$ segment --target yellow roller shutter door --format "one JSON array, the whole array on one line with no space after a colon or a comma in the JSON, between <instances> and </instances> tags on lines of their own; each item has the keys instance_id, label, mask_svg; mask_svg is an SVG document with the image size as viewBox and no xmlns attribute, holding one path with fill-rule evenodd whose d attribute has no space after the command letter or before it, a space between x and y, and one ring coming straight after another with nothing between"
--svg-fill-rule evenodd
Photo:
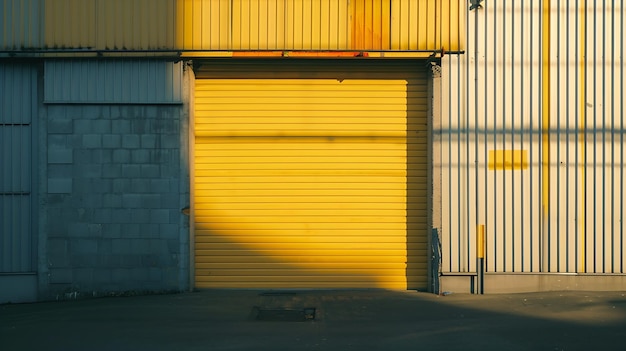
<instances>
[{"instance_id":1,"label":"yellow roller shutter door","mask_svg":"<svg viewBox=\"0 0 626 351\"><path fill-rule=\"evenodd\" d=\"M194 207L195 213L195 285L199 288L366 288L425 289L427 283L427 77L420 64L341 62L305 61L259 62L252 63L222 63L205 66L197 70L195 89Z\"/></svg>"}]
</instances>

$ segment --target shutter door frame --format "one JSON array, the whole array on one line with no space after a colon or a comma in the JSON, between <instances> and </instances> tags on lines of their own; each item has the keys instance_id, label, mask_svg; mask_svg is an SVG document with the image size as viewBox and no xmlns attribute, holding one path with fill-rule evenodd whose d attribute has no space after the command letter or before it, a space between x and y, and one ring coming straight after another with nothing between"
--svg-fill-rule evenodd
<instances>
[{"instance_id":1,"label":"shutter door frame","mask_svg":"<svg viewBox=\"0 0 626 351\"><path fill-rule=\"evenodd\" d=\"M211 191L210 187L198 190L201 178L206 176L206 171L196 169L203 164L196 161L204 156L201 144L198 140L210 140L214 141L218 138L232 137L239 138L251 137L250 131L245 128L234 130L220 130L219 126L211 125L209 129L204 123L202 111L195 111L195 121L193 147L192 173L195 177L192 181L195 213L193 217L195 233L192 239L196 242L193 249L194 263L194 286L198 288L371 288L413 289L428 290L428 238L430 225L428 215L429 208L428 181L431 168L428 155L429 149L428 140L430 120L428 113L428 73L422 61L413 60L399 61L373 60L356 60L349 62L338 60L273 60L214 60L196 66L194 72L196 76L194 99L194 109L199 110L202 104L201 85L209 81L230 80L244 84L249 81L253 83L249 86L261 86L266 79L277 80L290 79L292 83L298 85L297 79L317 79L321 80L334 79L340 82L358 79L379 79L382 84L376 91L382 93L385 81L404 79L410 84L420 87L407 89L406 96L407 101L421 101L414 104L407 104L406 107L413 107L420 111L407 112L405 153L406 179L404 191L406 218L404 224L406 240L404 244L409 253L403 255L406 282L386 281L383 268L379 269L380 273L371 273L373 278L368 282L359 282L352 284L344 279L352 279L336 275L330 274L326 282L293 283L281 277L277 282L268 281L262 274L257 277L246 275L245 271L251 271L250 266L256 262L259 268L276 266L282 264L268 260L262 254L250 254L251 257L237 256L228 258L199 254L199 252L215 252L215 250L203 251L207 249L207 244L224 248L225 252L236 244L228 243L215 234L209 243L202 242L201 235L212 236L199 228L201 220L216 220L216 216L203 216L203 207L196 204L199 193ZM242 234L245 230L246 216L271 213L271 206L277 206L276 211L289 211L278 204L268 204L269 209L246 209L247 213L240 218L243 222L239 223L242 228L229 228L226 232ZM262 251L277 248L289 251L289 245L294 245L300 241L302 245L307 245L306 240L292 236L290 244L281 243L274 237L263 243L255 243ZM237 273L243 275L245 282L237 282L236 275L217 281L205 278L222 269L218 274L225 274L227 266L232 266ZM295 160L292 154L280 154L266 157L268 172L272 172L271 162L283 162L290 159ZM363 255L377 253L368 243L356 240L349 243L362 251ZM357 271L354 267L358 262L351 262L349 257L337 258L337 266L348 267L348 275ZM275 136L271 126L262 130L255 140L259 142ZM371 138L381 138L395 131L379 130L365 130ZM235 172L250 172L245 165L237 165L237 156L233 156ZM292 95L288 88L283 94L287 102L291 98L296 100L303 97L296 92ZM241 95L245 97L258 102L259 96L249 91ZM308 269L293 268L293 274L314 274ZM315 132L304 128L301 132L305 137L316 138ZM308 242L308 246L322 250L326 247L323 243ZM387 247L397 248L397 243L377 243L380 249ZM366 223L365 226L378 227L385 231L385 225L380 223ZM267 197L266 189L247 189ZM305 267L311 267L316 265L307 261L307 257L300 257ZM359 137L350 134L350 130L346 129L340 133L342 137ZM283 202L292 189L284 189L282 196L277 190ZM323 231L323 224L303 222L299 225L319 226ZM375 272L374 267L363 262L366 271ZM295 208L290 212L302 215L308 212ZM317 152L313 149L309 150L301 150L304 156ZM229 99L228 93L224 93L224 101L235 103L235 99ZM241 196L245 189L229 189L236 192L236 196ZM350 232L349 224L344 223L340 225L346 232ZM331 261L317 265L318 269L323 266L332 266ZM315 101L318 92L313 91L309 97ZM220 225L212 223L215 232L219 231ZM361 223L351 232L356 232L365 224ZM237 264L246 262L241 269L236 268ZM281 180L289 180L290 175L286 174ZM263 116L263 112L257 112L257 118ZM366 157L363 152L355 152L361 156ZM354 101L367 101L357 97ZM221 95L215 87L215 95ZM417 161L416 166L411 167L413 161ZM345 196L357 196L354 192ZM234 155L241 151L231 150ZM394 270L398 271L396 259ZM332 185L340 188L341 183ZM370 89L363 86L358 89ZM385 267L385 263L381 263L380 267ZM418 276L413 276L415 272L419 272ZM284 264L288 267L293 262ZM352 205L360 205L353 201ZM382 164L379 169L385 169ZM253 174L246 175L253 178ZM332 208L327 213L332 213Z\"/></svg>"}]
</instances>

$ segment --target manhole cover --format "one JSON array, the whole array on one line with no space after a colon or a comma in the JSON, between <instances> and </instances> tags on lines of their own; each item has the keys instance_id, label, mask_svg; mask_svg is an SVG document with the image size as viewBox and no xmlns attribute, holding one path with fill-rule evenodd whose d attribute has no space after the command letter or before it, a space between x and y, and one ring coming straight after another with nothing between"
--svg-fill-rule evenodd
<instances>
[{"instance_id":1,"label":"manhole cover","mask_svg":"<svg viewBox=\"0 0 626 351\"><path fill-rule=\"evenodd\" d=\"M315 308L293 309L270 309L255 307L253 307L252 314L255 320L260 321L270 321L293 322L302 322L311 321L315 319Z\"/></svg>"}]
</instances>

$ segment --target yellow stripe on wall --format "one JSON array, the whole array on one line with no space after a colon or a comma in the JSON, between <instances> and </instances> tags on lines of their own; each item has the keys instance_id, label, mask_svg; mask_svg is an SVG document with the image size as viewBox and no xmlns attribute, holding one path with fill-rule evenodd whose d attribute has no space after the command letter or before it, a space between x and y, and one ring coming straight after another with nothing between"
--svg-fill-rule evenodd
<instances>
[{"instance_id":1,"label":"yellow stripe on wall","mask_svg":"<svg viewBox=\"0 0 626 351\"><path fill-rule=\"evenodd\" d=\"M488 166L490 170L524 170L528 168L528 154L527 150L490 150L488 157Z\"/></svg>"},{"instance_id":2,"label":"yellow stripe on wall","mask_svg":"<svg viewBox=\"0 0 626 351\"><path fill-rule=\"evenodd\" d=\"M258 62L256 70L244 70L230 78L211 78L212 71L219 75L237 69L216 66L200 73L205 79L196 80L195 104L196 134L194 169L195 247L195 285L199 288L365 288L424 289L427 285L427 105L425 75L412 66L390 65L385 79L372 79L378 66L347 65L307 67L308 73L289 68L284 60L281 65ZM339 79L328 78L339 73ZM266 77L269 71L275 78Z\"/></svg>"}]
</instances>

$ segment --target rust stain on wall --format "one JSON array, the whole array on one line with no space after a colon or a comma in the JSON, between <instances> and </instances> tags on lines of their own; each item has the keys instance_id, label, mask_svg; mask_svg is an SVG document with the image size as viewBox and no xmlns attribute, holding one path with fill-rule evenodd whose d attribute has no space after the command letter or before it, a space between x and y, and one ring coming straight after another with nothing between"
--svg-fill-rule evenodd
<instances>
[{"instance_id":1,"label":"rust stain on wall","mask_svg":"<svg viewBox=\"0 0 626 351\"><path fill-rule=\"evenodd\" d=\"M386 50L390 49L390 22L391 2L387 0L356 0L351 3L352 27L351 25L352 37L352 48L363 50Z\"/></svg>"}]
</instances>

